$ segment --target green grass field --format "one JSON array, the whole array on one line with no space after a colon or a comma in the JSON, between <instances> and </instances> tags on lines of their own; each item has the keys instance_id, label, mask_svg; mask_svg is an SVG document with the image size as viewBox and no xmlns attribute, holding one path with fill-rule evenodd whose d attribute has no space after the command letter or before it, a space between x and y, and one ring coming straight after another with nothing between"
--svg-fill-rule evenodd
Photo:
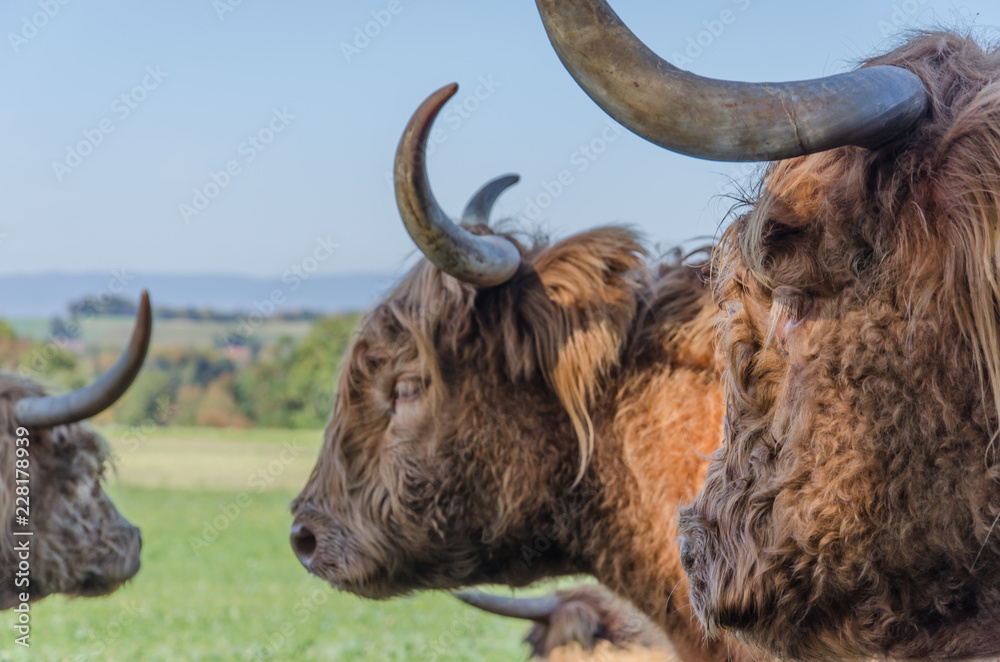
<instances>
[{"instance_id":1,"label":"green grass field","mask_svg":"<svg viewBox=\"0 0 1000 662\"><path fill-rule=\"evenodd\" d=\"M302 570L288 547L289 503L306 479L318 449L319 432L262 431L233 433L196 430L157 430L137 442L124 440L121 429L105 431L118 456L117 476L111 478L110 490L122 513L143 529L142 571L128 586L105 598L69 600L57 595L32 605L32 649L25 650L13 644L13 628L3 625L0 662L167 661L320 660L505 661L526 659L526 649L519 643L527 625L477 613L444 594L430 593L384 602L369 602L331 589ZM267 483L260 493L254 477ZM0 617L14 623L9 612ZM300 447L297 455L285 449Z\"/></svg>"}]
</instances>

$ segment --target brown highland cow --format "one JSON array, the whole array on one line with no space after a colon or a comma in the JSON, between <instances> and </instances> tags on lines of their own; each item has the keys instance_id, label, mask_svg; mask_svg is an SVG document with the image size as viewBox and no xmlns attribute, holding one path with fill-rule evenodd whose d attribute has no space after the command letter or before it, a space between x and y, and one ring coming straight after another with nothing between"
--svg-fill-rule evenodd
<instances>
[{"instance_id":1,"label":"brown highland cow","mask_svg":"<svg viewBox=\"0 0 1000 662\"><path fill-rule=\"evenodd\" d=\"M0 534L0 609L20 608L22 604L56 593L90 597L110 593L134 576L140 567L141 532L119 513L101 487L108 450L103 438L80 422L111 406L126 391L142 366L150 339L152 318L148 296L143 292L136 325L129 347L113 368L85 388L60 396L46 396L40 386L25 378L0 372L0 515L4 524ZM26 517L28 526L21 524L19 518Z\"/></svg>"},{"instance_id":2,"label":"brown highland cow","mask_svg":"<svg viewBox=\"0 0 1000 662\"><path fill-rule=\"evenodd\" d=\"M716 295L722 311L719 341L726 395L725 444L714 457L703 491L681 514L682 552L696 613L712 632L727 629L785 659L839 659L869 656L918 659L966 659L1000 655L1000 463L997 441L1000 419L1000 50L951 33L927 33L849 73L811 82L753 84L702 79L672 67L639 42L604 1L537 0L551 40L569 70L595 100L630 129L668 149L719 160L774 160L745 214L725 231L713 268Z\"/></svg>"},{"instance_id":3,"label":"brown highland cow","mask_svg":"<svg viewBox=\"0 0 1000 662\"><path fill-rule=\"evenodd\" d=\"M707 460L722 434L722 392L712 340L714 316L704 266L676 262L651 268L634 233L620 228L595 229L554 244L527 244L491 232L485 223L494 200L516 178L504 178L486 186L463 216L464 228L447 219L431 193L425 169L425 144L434 118L458 87L450 85L431 96L416 112L400 143L396 165L397 199L407 230L430 260L421 261L364 321L346 358L324 444L308 484L293 504L292 547L307 570L341 589L376 600L423 589L453 589L487 582L519 587L549 576L588 573L631 602L663 628L677 654L685 660L722 660L730 656L730 641L707 642L690 609L676 541L676 506L692 499L701 485Z\"/></svg>"}]
</instances>

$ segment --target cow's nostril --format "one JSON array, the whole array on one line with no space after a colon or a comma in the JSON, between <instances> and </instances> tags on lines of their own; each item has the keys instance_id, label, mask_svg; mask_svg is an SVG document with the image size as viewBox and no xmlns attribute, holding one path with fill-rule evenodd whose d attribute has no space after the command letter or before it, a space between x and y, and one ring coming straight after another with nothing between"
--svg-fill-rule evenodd
<instances>
[{"instance_id":1,"label":"cow's nostril","mask_svg":"<svg viewBox=\"0 0 1000 662\"><path fill-rule=\"evenodd\" d=\"M301 563L309 570L317 545L316 537L308 527L302 524L297 523L292 526L290 537L291 545Z\"/></svg>"},{"instance_id":2,"label":"cow's nostril","mask_svg":"<svg viewBox=\"0 0 1000 662\"><path fill-rule=\"evenodd\" d=\"M693 571L696 561L696 556L694 546L689 538L685 537L680 541L680 558L684 571L690 575Z\"/></svg>"}]
</instances>

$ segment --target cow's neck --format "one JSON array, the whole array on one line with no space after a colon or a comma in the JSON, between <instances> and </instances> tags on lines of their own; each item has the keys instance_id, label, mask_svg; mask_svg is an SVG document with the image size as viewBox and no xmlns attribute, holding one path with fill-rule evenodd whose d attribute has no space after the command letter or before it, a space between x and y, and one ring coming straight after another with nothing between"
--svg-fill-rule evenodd
<instances>
[{"instance_id":1,"label":"cow's neck","mask_svg":"<svg viewBox=\"0 0 1000 662\"><path fill-rule=\"evenodd\" d=\"M590 505L592 516L581 518L592 528L579 534L590 571L606 586L631 599L643 612L664 628L683 660L726 660L730 644L722 641L707 645L688 605L688 587L680 561L677 540L677 507L690 501L702 486L708 457L722 438L723 400L711 342L711 325L702 320L695 336L701 341L681 347L675 342L639 353L639 360L621 377L613 399L599 412L597 448L590 486L583 486L583 499L588 491L598 497Z\"/></svg>"}]
</instances>

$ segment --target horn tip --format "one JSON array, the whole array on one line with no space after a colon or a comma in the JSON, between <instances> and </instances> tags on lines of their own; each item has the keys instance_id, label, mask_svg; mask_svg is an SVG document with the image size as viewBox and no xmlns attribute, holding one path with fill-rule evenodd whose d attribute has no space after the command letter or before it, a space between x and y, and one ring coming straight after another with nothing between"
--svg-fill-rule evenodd
<instances>
[{"instance_id":1,"label":"horn tip","mask_svg":"<svg viewBox=\"0 0 1000 662\"><path fill-rule=\"evenodd\" d=\"M462 589L464 590L453 591L452 596L470 606L486 611L491 611L490 607L491 603L495 601L496 597L475 589Z\"/></svg>"},{"instance_id":2,"label":"horn tip","mask_svg":"<svg viewBox=\"0 0 1000 662\"><path fill-rule=\"evenodd\" d=\"M472 606L476 606L480 601L480 592L469 589L464 590L453 591L452 596L461 601Z\"/></svg>"},{"instance_id":3,"label":"horn tip","mask_svg":"<svg viewBox=\"0 0 1000 662\"><path fill-rule=\"evenodd\" d=\"M457 92L459 88L458 83L451 83L440 88L427 97L413 118L420 118L420 122L415 124L412 118L408 131L412 128L419 128L425 125L426 130L430 131L430 125L440 111ZM400 142L400 148L403 147L404 142ZM407 135L404 132L404 141Z\"/></svg>"},{"instance_id":4,"label":"horn tip","mask_svg":"<svg viewBox=\"0 0 1000 662\"><path fill-rule=\"evenodd\" d=\"M135 373L139 371L143 363L151 341L153 322L151 303L148 290L144 289L141 294L136 316L136 320L130 345L137 354Z\"/></svg>"},{"instance_id":5,"label":"horn tip","mask_svg":"<svg viewBox=\"0 0 1000 662\"><path fill-rule=\"evenodd\" d=\"M137 320L136 325L137 329L141 329L145 335L148 335L152 326L152 316L151 301L148 290L144 289L141 294L140 300L137 313Z\"/></svg>"}]
</instances>

